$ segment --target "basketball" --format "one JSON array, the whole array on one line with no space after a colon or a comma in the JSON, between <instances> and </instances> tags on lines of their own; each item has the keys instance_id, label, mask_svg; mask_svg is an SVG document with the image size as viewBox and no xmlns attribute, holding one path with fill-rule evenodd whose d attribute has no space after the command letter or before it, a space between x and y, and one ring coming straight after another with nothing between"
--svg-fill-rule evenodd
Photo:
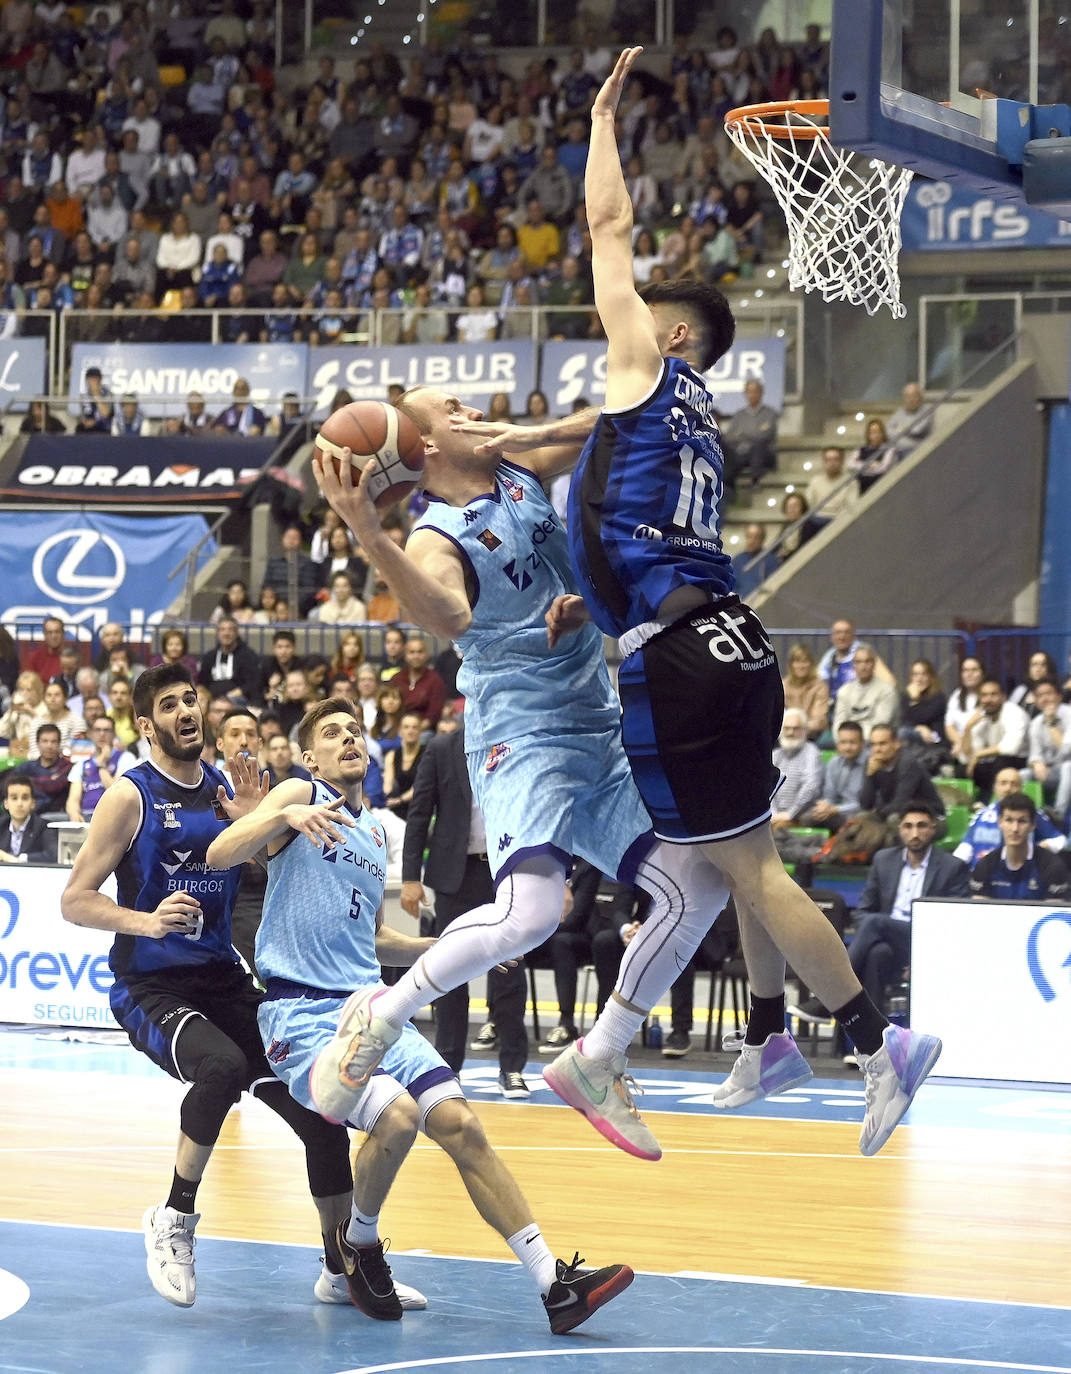
<instances>
[{"instance_id":1,"label":"basketball","mask_svg":"<svg viewBox=\"0 0 1071 1374\"><path fill-rule=\"evenodd\" d=\"M375 457L377 468L370 479L368 491L378 509L387 509L406 497L420 481L423 473L424 441L413 421L393 406L381 401L364 400L351 403L332 413L323 423L314 444L324 459L334 459L336 471L340 469L343 449L350 448L357 471L353 479L355 484L368 458Z\"/></svg>"}]
</instances>

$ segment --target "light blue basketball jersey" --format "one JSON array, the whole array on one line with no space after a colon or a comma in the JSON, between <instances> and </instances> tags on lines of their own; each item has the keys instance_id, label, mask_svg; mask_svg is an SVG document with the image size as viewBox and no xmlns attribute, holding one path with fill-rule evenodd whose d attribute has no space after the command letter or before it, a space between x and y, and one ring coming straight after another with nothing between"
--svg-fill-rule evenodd
<instances>
[{"instance_id":1,"label":"light blue basketball jersey","mask_svg":"<svg viewBox=\"0 0 1071 1374\"><path fill-rule=\"evenodd\" d=\"M478 753L510 740L542 733L597 732L616 728L620 709L606 668L601 635L590 622L549 650L545 614L555 596L579 593L571 568L565 531L534 473L505 460L496 471L493 490L458 508L434 497L414 528L433 528L457 547L465 567L472 605L472 623L456 643L462 661L457 688L465 696L466 750Z\"/></svg>"},{"instance_id":2,"label":"light blue basketball jersey","mask_svg":"<svg viewBox=\"0 0 1071 1374\"><path fill-rule=\"evenodd\" d=\"M310 987L331 990L354 989L380 980L380 969L375 950L375 918L384 894L386 850L384 832L365 808L355 812L346 804L342 809L355 823L353 827L340 827L344 840L332 848L320 848L295 831L285 847L268 860L268 879L262 921L256 940L255 961L262 980L280 978ZM312 805L332 801L340 794L323 780L313 780Z\"/></svg>"}]
</instances>

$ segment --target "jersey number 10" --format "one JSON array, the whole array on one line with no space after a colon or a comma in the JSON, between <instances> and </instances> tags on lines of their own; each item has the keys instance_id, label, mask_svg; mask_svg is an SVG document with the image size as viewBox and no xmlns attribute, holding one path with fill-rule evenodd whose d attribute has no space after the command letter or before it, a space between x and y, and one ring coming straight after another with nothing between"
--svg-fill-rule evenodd
<instances>
[{"instance_id":1,"label":"jersey number 10","mask_svg":"<svg viewBox=\"0 0 1071 1374\"><path fill-rule=\"evenodd\" d=\"M677 505L672 524L712 538L717 538L718 505L722 492L719 476L712 464L688 443L680 448L681 486Z\"/></svg>"}]
</instances>

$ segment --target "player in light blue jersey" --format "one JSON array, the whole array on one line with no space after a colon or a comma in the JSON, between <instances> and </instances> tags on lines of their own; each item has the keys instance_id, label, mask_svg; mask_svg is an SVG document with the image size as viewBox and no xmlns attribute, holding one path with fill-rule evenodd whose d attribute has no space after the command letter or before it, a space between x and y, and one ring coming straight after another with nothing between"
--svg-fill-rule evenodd
<instances>
[{"instance_id":1,"label":"player in light blue jersey","mask_svg":"<svg viewBox=\"0 0 1071 1374\"><path fill-rule=\"evenodd\" d=\"M212 865L232 866L267 849L268 889L255 953L267 993L258 1015L268 1059L296 1100L368 1133L355 1162L351 1218L340 1222L336 1237L352 1302L371 1317L393 1321L403 1316L378 1233L378 1219L390 1187L420 1129L452 1158L478 1211L501 1235L538 1285L555 1334L571 1330L633 1282L627 1265L588 1270L553 1258L514 1179L491 1148L451 1069L411 1024L407 1024L386 1051L378 1071L352 1079L348 1011L362 989L381 987L378 955L404 965L435 942L403 935L382 926L385 835L363 805L362 790L369 757L355 706L344 698L331 698L310 709L299 725L298 740L313 781L289 780L272 790L255 811L217 837L208 853Z\"/></svg>"},{"instance_id":2,"label":"player in light blue jersey","mask_svg":"<svg viewBox=\"0 0 1071 1374\"><path fill-rule=\"evenodd\" d=\"M812 1073L785 1027L785 959L833 1012L855 1044L868 1087L859 1149L869 1156L882 1147L941 1052L940 1040L891 1025L862 989L836 931L784 869L770 830L771 797L782 780L772 761L785 705L776 656L759 618L735 595L731 566L721 547L718 506L722 493L722 457L714 407L703 376L731 346L736 325L722 293L702 281L680 280L636 290L632 266L633 215L615 138L615 116L624 84L641 48L625 49L594 103L584 196L592 238L595 300L608 339L606 401L578 464L570 491L569 536L573 562L589 613L602 630L618 636L623 659L619 673L624 744L657 834L723 874L735 899L752 997L745 1042L731 1074L714 1092L715 1105L726 1110L799 1085ZM546 1068L544 1079L616 1144L634 1131L628 1114L601 1106L627 1045L654 1003L678 976L673 953L646 925L629 947L617 988L591 1033ZM565 599L553 619L552 640L578 628L584 613L575 599ZM490 446L495 452L559 437L552 424L535 436L499 434ZM634 987L632 969L639 962L661 986ZM469 425L468 434L494 434L487 426Z\"/></svg>"},{"instance_id":3,"label":"player in light blue jersey","mask_svg":"<svg viewBox=\"0 0 1071 1374\"><path fill-rule=\"evenodd\" d=\"M728 896L720 874L692 853L657 844L621 744L618 701L609 680L601 634L590 623L552 643L548 637L547 616L564 602L579 601L564 528L543 490L543 483L574 464L592 417L564 442L526 453L523 464L503 460L462 428L482 413L444 392L425 387L412 389L398 402L424 435L427 508L402 551L386 536L367 491L368 469L354 488L348 463L340 471L315 463L316 478L412 618L434 634L454 640L463 659L457 685L466 698L466 756L475 801L485 818L489 861L496 884L495 900L458 917L398 983L355 1008L351 1026L362 1039L362 1072L375 1065L375 1040L385 1044L428 1001L543 943L558 927L572 855L583 857L600 871L642 888L653 897L647 925L683 968ZM622 1056L614 1093L631 1126L623 1147L646 1159L660 1158L660 1147L634 1108ZM638 1000L652 974L642 962L633 962Z\"/></svg>"}]
</instances>

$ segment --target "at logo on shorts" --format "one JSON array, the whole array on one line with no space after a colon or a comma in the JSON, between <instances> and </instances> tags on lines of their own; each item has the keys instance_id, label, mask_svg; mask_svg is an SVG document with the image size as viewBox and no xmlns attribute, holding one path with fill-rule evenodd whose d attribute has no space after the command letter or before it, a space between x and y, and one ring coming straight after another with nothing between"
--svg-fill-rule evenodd
<instances>
[{"instance_id":1,"label":"at logo on shorts","mask_svg":"<svg viewBox=\"0 0 1071 1374\"><path fill-rule=\"evenodd\" d=\"M502 760L511 753L511 747L507 744L495 744L491 749L486 760L485 769L487 773L491 773L495 771Z\"/></svg>"},{"instance_id":2,"label":"at logo on shorts","mask_svg":"<svg viewBox=\"0 0 1071 1374\"><path fill-rule=\"evenodd\" d=\"M283 1041L273 1038L267 1052L266 1056L269 1061L276 1064L281 1063L289 1056L290 1050L290 1045L289 1041Z\"/></svg>"}]
</instances>

